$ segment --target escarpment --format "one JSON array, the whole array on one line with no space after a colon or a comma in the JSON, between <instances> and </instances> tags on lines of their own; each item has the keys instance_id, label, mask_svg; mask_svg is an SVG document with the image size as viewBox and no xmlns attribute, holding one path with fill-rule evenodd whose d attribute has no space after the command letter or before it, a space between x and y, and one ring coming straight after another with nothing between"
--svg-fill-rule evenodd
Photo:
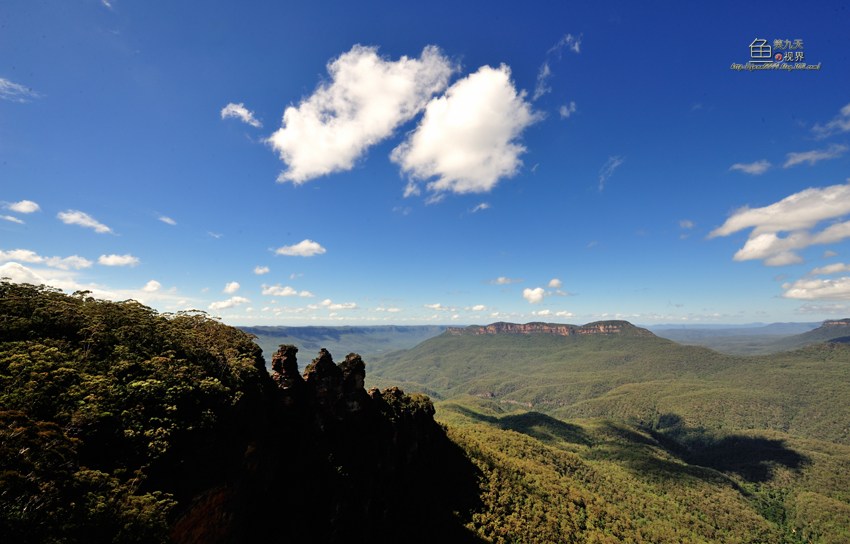
<instances>
[{"instance_id":1,"label":"escarpment","mask_svg":"<svg viewBox=\"0 0 850 544\"><path fill-rule=\"evenodd\" d=\"M468 327L450 327L445 331L452 336L473 335L536 334L544 334L562 336L607 335L638 336L650 337L654 336L650 331L636 326L626 321L613 320L611 321L600 321L587 324L581 326L565 324L534 322L522 324L499 322L484 326L473 325Z\"/></svg>"}]
</instances>

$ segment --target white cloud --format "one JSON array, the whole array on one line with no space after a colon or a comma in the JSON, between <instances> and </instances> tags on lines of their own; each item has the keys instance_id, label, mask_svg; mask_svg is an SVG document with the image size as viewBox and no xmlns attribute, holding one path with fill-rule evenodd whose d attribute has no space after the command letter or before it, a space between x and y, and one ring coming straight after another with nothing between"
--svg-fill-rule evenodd
<instances>
[{"instance_id":1,"label":"white cloud","mask_svg":"<svg viewBox=\"0 0 850 544\"><path fill-rule=\"evenodd\" d=\"M29 88L4 78L0 78L0 99L20 103L27 103L32 99L39 98L41 95Z\"/></svg>"},{"instance_id":2,"label":"white cloud","mask_svg":"<svg viewBox=\"0 0 850 544\"><path fill-rule=\"evenodd\" d=\"M136 257L130 254L121 255L111 254L109 255L101 255L98 259L98 264L106 266L135 266L139 264L140 260Z\"/></svg>"},{"instance_id":3,"label":"white cloud","mask_svg":"<svg viewBox=\"0 0 850 544\"><path fill-rule=\"evenodd\" d=\"M172 218L167 216L158 216L158 220L162 222L172 226L176 226L177 222Z\"/></svg>"},{"instance_id":4,"label":"white cloud","mask_svg":"<svg viewBox=\"0 0 850 544\"><path fill-rule=\"evenodd\" d=\"M814 245L835 243L850 237L850 221L834 223L818 232L812 234L810 230L822 221L838 218L850 213L850 183L820 188L811 188L791 195L778 202L765 207L751 209L744 207L733 213L722 226L712 231L709 237L725 236L752 227L752 231L745 245L735 254L734 259L740 261L758 259L771 266L777 266L802 262L796 251ZM778 234L783 232L790 233L783 237Z\"/></svg>"},{"instance_id":5,"label":"white cloud","mask_svg":"<svg viewBox=\"0 0 850 544\"><path fill-rule=\"evenodd\" d=\"M539 70L536 83L535 89L532 100L535 101L552 90L548 85L547 82L552 73L548 61L542 64Z\"/></svg>"},{"instance_id":6,"label":"white cloud","mask_svg":"<svg viewBox=\"0 0 850 544\"><path fill-rule=\"evenodd\" d=\"M336 310L355 309L357 308L357 304L353 302L339 303L333 303L331 299L324 299L320 304L324 307L330 310Z\"/></svg>"},{"instance_id":7,"label":"white cloud","mask_svg":"<svg viewBox=\"0 0 850 544\"><path fill-rule=\"evenodd\" d=\"M263 284L262 287L262 294L268 296L284 296L282 297L297 296L307 298L315 296L310 291L302 290L300 292L289 286L282 286L278 284L271 286Z\"/></svg>"},{"instance_id":8,"label":"white cloud","mask_svg":"<svg viewBox=\"0 0 850 544\"><path fill-rule=\"evenodd\" d=\"M837 116L830 121L823 125L817 124L812 128L813 132L820 138L824 138L836 134L850 131L850 104L847 104L842 108Z\"/></svg>"},{"instance_id":9,"label":"white cloud","mask_svg":"<svg viewBox=\"0 0 850 544\"><path fill-rule=\"evenodd\" d=\"M579 54L581 45L582 35L576 37L571 34L566 34L549 50L549 54L554 53L560 55L563 49L567 48L574 53Z\"/></svg>"},{"instance_id":10,"label":"white cloud","mask_svg":"<svg viewBox=\"0 0 850 544\"><path fill-rule=\"evenodd\" d=\"M811 228L821 221L838 217L850 213L850 183L819 188L809 188L789 196L778 202L765 207L752 209L744 207L736 211L723 225L712 232L709 237L725 236L749 227L756 227L753 233L758 234L769 232L790 231Z\"/></svg>"},{"instance_id":11,"label":"white cloud","mask_svg":"<svg viewBox=\"0 0 850 544\"><path fill-rule=\"evenodd\" d=\"M501 276L489 281L489 283L495 285L507 285L521 282L524 280L517 278L510 278Z\"/></svg>"},{"instance_id":12,"label":"white cloud","mask_svg":"<svg viewBox=\"0 0 850 544\"><path fill-rule=\"evenodd\" d=\"M803 163L807 163L811 166L820 161L837 158L844 154L848 149L848 145L832 144L828 148L821 150L813 150L805 152L792 152L787 154L786 161L783 165L783 168L788 168Z\"/></svg>"},{"instance_id":13,"label":"white cloud","mask_svg":"<svg viewBox=\"0 0 850 544\"><path fill-rule=\"evenodd\" d=\"M470 210L471 213L477 213L478 211L482 211L490 208L491 206L489 203L483 202L477 205Z\"/></svg>"},{"instance_id":14,"label":"white cloud","mask_svg":"<svg viewBox=\"0 0 850 544\"><path fill-rule=\"evenodd\" d=\"M556 289L560 289L562 286L562 282L559 278L554 278L549 281L548 286L548 287Z\"/></svg>"},{"instance_id":15,"label":"white cloud","mask_svg":"<svg viewBox=\"0 0 850 544\"><path fill-rule=\"evenodd\" d=\"M214 232L212 231L208 231L207 234L211 237L215 239L219 239L223 237L224 235L221 233Z\"/></svg>"},{"instance_id":16,"label":"white cloud","mask_svg":"<svg viewBox=\"0 0 850 544\"><path fill-rule=\"evenodd\" d=\"M234 307L250 302L250 300L244 297L239 296L235 296L223 301L218 301L214 302L209 305L209 309L214 311L226 309Z\"/></svg>"},{"instance_id":17,"label":"white cloud","mask_svg":"<svg viewBox=\"0 0 850 544\"><path fill-rule=\"evenodd\" d=\"M814 299L850 299L850 277L844 277L835 279L802 279L792 283L787 283L782 286L785 291L783 295L786 298L813 300Z\"/></svg>"},{"instance_id":18,"label":"white cloud","mask_svg":"<svg viewBox=\"0 0 850 544\"><path fill-rule=\"evenodd\" d=\"M5 208L17 213L27 214L36 212L40 210L40 206L36 202L28 200L22 200L18 202L9 203L4 206Z\"/></svg>"},{"instance_id":19,"label":"white cloud","mask_svg":"<svg viewBox=\"0 0 850 544\"><path fill-rule=\"evenodd\" d=\"M812 270L809 274L812 275L829 275L837 273L846 272L850 272L850 264L840 263L832 263L834 264L827 265L823 267L819 267Z\"/></svg>"},{"instance_id":20,"label":"white cloud","mask_svg":"<svg viewBox=\"0 0 850 544\"><path fill-rule=\"evenodd\" d=\"M443 305L440 303L435 303L433 304L425 304L424 307L430 309L438 311L454 311L454 309Z\"/></svg>"},{"instance_id":21,"label":"white cloud","mask_svg":"<svg viewBox=\"0 0 850 544\"><path fill-rule=\"evenodd\" d=\"M830 258L835 257L839 254L837 252L830 250L828 250L823 253L823 258Z\"/></svg>"},{"instance_id":22,"label":"white cloud","mask_svg":"<svg viewBox=\"0 0 850 544\"><path fill-rule=\"evenodd\" d=\"M93 229L98 233L112 233L112 230L107 226L99 222L85 212L74 210L68 210L63 212L59 212L57 216L64 224L75 225Z\"/></svg>"},{"instance_id":23,"label":"white cloud","mask_svg":"<svg viewBox=\"0 0 850 544\"><path fill-rule=\"evenodd\" d=\"M545 296L545 291L542 287L538 287L533 289L529 288L525 288L522 294L523 298L527 300L530 304L536 304L542 302Z\"/></svg>"},{"instance_id":24,"label":"white cloud","mask_svg":"<svg viewBox=\"0 0 850 544\"><path fill-rule=\"evenodd\" d=\"M320 85L313 94L295 107L291 106L285 109L282 126L267 140L288 168L279 176L278 181L300 184L323 175L351 169L368 148L387 138L403 123L411 119L423 109L431 96L445 89L455 68L436 46L425 46L419 59L403 56L397 62L378 57L377 48L355 45L350 51L331 61L326 67L332 81Z\"/></svg>"},{"instance_id":25,"label":"white cloud","mask_svg":"<svg viewBox=\"0 0 850 544\"><path fill-rule=\"evenodd\" d=\"M488 310L486 306L482 304L478 304L471 307L471 311L479 312Z\"/></svg>"},{"instance_id":26,"label":"white cloud","mask_svg":"<svg viewBox=\"0 0 850 544\"><path fill-rule=\"evenodd\" d=\"M532 315L540 317L547 317L551 315L552 315L552 311L548 309L544 309L546 310L543 310L532 312Z\"/></svg>"},{"instance_id":27,"label":"white cloud","mask_svg":"<svg viewBox=\"0 0 850 544\"><path fill-rule=\"evenodd\" d=\"M222 292L226 294L232 294L238 291L241 287L239 283L235 281L233 281L226 284Z\"/></svg>"},{"instance_id":28,"label":"white cloud","mask_svg":"<svg viewBox=\"0 0 850 544\"><path fill-rule=\"evenodd\" d=\"M575 101L571 101L567 104L561 105L559 109L559 114L562 120L570 117L574 113L577 111L577 107Z\"/></svg>"},{"instance_id":29,"label":"white cloud","mask_svg":"<svg viewBox=\"0 0 850 544\"><path fill-rule=\"evenodd\" d=\"M229 103L221 110L220 114L222 119L234 118L238 119L247 124L256 128L262 128L262 123L256 119L253 113L246 108L243 103Z\"/></svg>"},{"instance_id":30,"label":"white cloud","mask_svg":"<svg viewBox=\"0 0 850 544\"><path fill-rule=\"evenodd\" d=\"M2 219L6 221L13 222L19 224L24 224L26 223L22 220L16 217L8 215L0 215L0 219Z\"/></svg>"},{"instance_id":31,"label":"white cloud","mask_svg":"<svg viewBox=\"0 0 850 544\"><path fill-rule=\"evenodd\" d=\"M760 175L767 171L771 166L770 162L766 160L760 160L752 163L735 163L728 169L731 171L740 171L752 175Z\"/></svg>"},{"instance_id":32,"label":"white cloud","mask_svg":"<svg viewBox=\"0 0 850 544\"><path fill-rule=\"evenodd\" d=\"M144 287L142 287L142 291L150 293L156 292L161 289L161 283L155 280L151 280L146 283Z\"/></svg>"},{"instance_id":33,"label":"white cloud","mask_svg":"<svg viewBox=\"0 0 850 544\"><path fill-rule=\"evenodd\" d=\"M276 249L275 252L277 255L309 257L326 253L326 249L316 242L308 239L305 239L297 244L288 246L283 246Z\"/></svg>"},{"instance_id":34,"label":"white cloud","mask_svg":"<svg viewBox=\"0 0 850 544\"><path fill-rule=\"evenodd\" d=\"M837 303L835 304L805 304L796 310L797 313L806 314L847 315L850 311L850 305Z\"/></svg>"},{"instance_id":35,"label":"white cloud","mask_svg":"<svg viewBox=\"0 0 850 544\"><path fill-rule=\"evenodd\" d=\"M559 311L554 314L558 317L574 317L574 313L567 311Z\"/></svg>"},{"instance_id":36,"label":"white cloud","mask_svg":"<svg viewBox=\"0 0 850 544\"><path fill-rule=\"evenodd\" d=\"M8 251L0 250L0 262L15 262L33 264L43 264L49 267L64 270L74 269L78 270L91 267L93 263L89 260L77 255L73 255L66 257L46 257L39 255L32 250L20 249L16 249Z\"/></svg>"},{"instance_id":37,"label":"white cloud","mask_svg":"<svg viewBox=\"0 0 850 544\"><path fill-rule=\"evenodd\" d=\"M623 164L624 160L624 157L618 156L610 156L599 172L599 182L598 186L600 191L604 190L605 184L619 166Z\"/></svg>"},{"instance_id":38,"label":"white cloud","mask_svg":"<svg viewBox=\"0 0 850 544\"><path fill-rule=\"evenodd\" d=\"M255 275L262 275L266 274L270 272L270 268L267 266L261 266L257 266L256 265L253 271Z\"/></svg>"},{"instance_id":39,"label":"white cloud","mask_svg":"<svg viewBox=\"0 0 850 544\"><path fill-rule=\"evenodd\" d=\"M679 221L679 224L680 228L688 230L693 228L695 227L695 223L690 220L684 219Z\"/></svg>"},{"instance_id":40,"label":"white cloud","mask_svg":"<svg viewBox=\"0 0 850 544\"><path fill-rule=\"evenodd\" d=\"M500 179L515 175L522 163L519 158L526 148L516 142L524 129L542 117L533 111L522 93L517 92L510 78L510 69L503 64L497 69L487 66L453 84L443 96L431 100L420 123L407 140L393 150L391 157L413 181L438 178L427 183L427 189L433 192L478 193L490 191ZM415 194L410 185L405 191L406 195Z\"/></svg>"}]
</instances>

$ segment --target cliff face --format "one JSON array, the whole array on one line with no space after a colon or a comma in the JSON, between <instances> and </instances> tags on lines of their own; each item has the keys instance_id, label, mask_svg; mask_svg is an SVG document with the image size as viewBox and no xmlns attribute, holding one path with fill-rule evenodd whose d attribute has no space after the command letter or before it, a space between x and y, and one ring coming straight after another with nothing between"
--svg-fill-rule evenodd
<instances>
[{"instance_id":1,"label":"cliff face","mask_svg":"<svg viewBox=\"0 0 850 544\"><path fill-rule=\"evenodd\" d=\"M850 318L843 319L833 320L828 320L823 322L822 327L827 328L838 327L842 327L850 329Z\"/></svg>"},{"instance_id":2,"label":"cliff face","mask_svg":"<svg viewBox=\"0 0 850 544\"><path fill-rule=\"evenodd\" d=\"M338 365L325 348L299 375L295 346L282 344L272 359L272 387L266 432L247 446L241 467L235 467L229 481L197 497L175 525L171 536L177 543L308 542L348 543L410 541L410 535L419 535L413 541L470 541L454 513L476 496L475 469L434 420L434 407L426 395L408 395L397 388L364 390L365 364L359 355L351 353Z\"/></svg>"},{"instance_id":3,"label":"cliff face","mask_svg":"<svg viewBox=\"0 0 850 544\"><path fill-rule=\"evenodd\" d=\"M580 326L565 324L535 322L524 324L519 324L499 322L484 326L454 327L448 328L446 332L451 335L475 335L526 334L543 334L563 336L603 335L654 336L650 331L637 327L626 321L599 321Z\"/></svg>"}]
</instances>

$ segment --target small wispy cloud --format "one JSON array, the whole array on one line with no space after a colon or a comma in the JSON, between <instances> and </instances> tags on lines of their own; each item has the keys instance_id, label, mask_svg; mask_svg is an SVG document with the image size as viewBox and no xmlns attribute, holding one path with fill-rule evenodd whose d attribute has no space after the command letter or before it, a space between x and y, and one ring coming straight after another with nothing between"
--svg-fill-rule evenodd
<instances>
[{"instance_id":1,"label":"small wispy cloud","mask_svg":"<svg viewBox=\"0 0 850 544\"><path fill-rule=\"evenodd\" d=\"M303 290L299 291L289 286L282 286L279 284L269 286L264 284L262 287L262 294L266 296L274 296L289 297L296 296L306 298L310 298L314 296L310 291Z\"/></svg>"},{"instance_id":2,"label":"small wispy cloud","mask_svg":"<svg viewBox=\"0 0 850 544\"><path fill-rule=\"evenodd\" d=\"M39 98L41 95L32 89L19 84L7 79L0 77L0 99L12 102L21 103L25 103L29 102L33 99Z\"/></svg>"},{"instance_id":3,"label":"small wispy cloud","mask_svg":"<svg viewBox=\"0 0 850 544\"><path fill-rule=\"evenodd\" d=\"M828 122L822 125L820 123L813 126L812 130L819 139L827 137L839 133L850 132L850 104L846 104L840 111L838 115Z\"/></svg>"},{"instance_id":4,"label":"small wispy cloud","mask_svg":"<svg viewBox=\"0 0 850 544\"><path fill-rule=\"evenodd\" d=\"M740 171L752 175L760 175L767 171L771 167L771 163L766 160L760 160L750 163L735 163L728 169L731 171Z\"/></svg>"},{"instance_id":5,"label":"small wispy cloud","mask_svg":"<svg viewBox=\"0 0 850 544\"><path fill-rule=\"evenodd\" d=\"M243 103L229 103L221 110L220 114L222 119L234 118L238 119L247 124L256 128L262 128L262 123L254 117L254 113L246 108Z\"/></svg>"},{"instance_id":6,"label":"small wispy cloud","mask_svg":"<svg viewBox=\"0 0 850 544\"><path fill-rule=\"evenodd\" d=\"M501 276L489 281L490 284L495 285L506 285L523 282L523 280L519 278L510 278Z\"/></svg>"},{"instance_id":7,"label":"small wispy cloud","mask_svg":"<svg viewBox=\"0 0 850 544\"><path fill-rule=\"evenodd\" d=\"M8 215L0 215L0 219L11 222L19 224L24 224L26 223L22 220L16 217Z\"/></svg>"},{"instance_id":8,"label":"small wispy cloud","mask_svg":"<svg viewBox=\"0 0 850 544\"><path fill-rule=\"evenodd\" d=\"M121 255L113 254L108 255L101 255L98 259L98 264L105 266L138 266L140 259L130 254Z\"/></svg>"},{"instance_id":9,"label":"small wispy cloud","mask_svg":"<svg viewBox=\"0 0 850 544\"><path fill-rule=\"evenodd\" d=\"M309 257L326 253L326 249L318 243L309 239L305 239L298 243L293 245L279 247L275 251L276 255Z\"/></svg>"},{"instance_id":10,"label":"small wispy cloud","mask_svg":"<svg viewBox=\"0 0 850 544\"><path fill-rule=\"evenodd\" d=\"M551 76L552 72L548 61L543 63L539 69L534 92L532 100L536 100L553 90L551 88L548 84L548 80Z\"/></svg>"},{"instance_id":11,"label":"small wispy cloud","mask_svg":"<svg viewBox=\"0 0 850 544\"><path fill-rule=\"evenodd\" d=\"M571 34L566 34L547 52L550 54L556 54L560 56L562 52L565 48L577 54L581 53L581 43L583 35L575 36Z\"/></svg>"},{"instance_id":12,"label":"small wispy cloud","mask_svg":"<svg viewBox=\"0 0 850 544\"><path fill-rule=\"evenodd\" d=\"M69 210L57 213L57 218L66 224L79 226L92 229L98 233L113 233L112 229L104 224L98 221L86 213L78 210Z\"/></svg>"},{"instance_id":13,"label":"small wispy cloud","mask_svg":"<svg viewBox=\"0 0 850 544\"><path fill-rule=\"evenodd\" d=\"M237 292L240 288L241 287L239 283L235 281L231 281L233 282L228 282L225 286L223 290L223 293L228 294L233 294Z\"/></svg>"},{"instance_id":14,"label":"small wispy cloud","mask_svg":"<svg viewBox=\"0 0 850 544\"><path fill-rule=\"evenodd\" d=\"M622 165L624 161L624 157L620 156L611 156L602 167L599 172L599 183L598 185L599 191L603 191L608 180L611 177L618 167Z\"/></svg>"},{"instance_id":15,"label":"small wispy cloud","mask_svg":"<svg viewBox=\"0 0 850 544\"><path fill-rule=\"evenodd\" d=\"M172 218L167 216L162 215L158 217L158 220L162 222L172 226L176 226L177 222Z\"/></svg>"},{"instance_id":16,"label":"small wispy cloud","mask_svg":"<svg viewBox=\"0 0 850 544\"><path fill-rule=\"evenodd\" d=\"M470 213L476 213L490 208L491 206L489 203L483 202L477 205L470 210Z\"/></svg>"},{"instance_id":17,"label":"small wispy cloud","mask_svg":"<svg viewBox=\"0 0 850 544\"><path fill-rule=\"evenodd\" d=\"M250 300L244 297L239 296L235 296L228 299L221 301L214 302L209 305L209 309L214 311L231 308L250 302Z\"/></svg>"},{"instance_id":18,"label":"small wispy cloud","mask_svg":"<svg viewBox=\"0 0 850 544\"><path fill-rule=\"evenodd\" d=\"M575 101L570 101L568 104L560 106L559 110L559 114L561 119L566 119L570 117L574 113L577 111L577 107Z\"/></svg>"},{"instance_id":19,"label":"small wispy cloud","mask_svg":"<svg viewBox=\"0 0 850 544\"><path fill-rule=\"evenodd\" d=\"M262 275L266 274L270 272L270 268L267 266L258 266L260 265L254 267L253 273L257 275Z\"/></svg>"},{"instance_id":20,"label":"small wispy cloud","mask_svg":"<svg viewBox=\"0 0 850 544\"><path fill-rule=\"evenodd\" d=\"M828 148L820 150L814 150L803 152L792 152L787 154L787 159L782 168L788 168L803 163L807 163L811 166L821 161L837 158L841 156L848 150L848 145L832 144Z\"/></svg>"}]
</instances>

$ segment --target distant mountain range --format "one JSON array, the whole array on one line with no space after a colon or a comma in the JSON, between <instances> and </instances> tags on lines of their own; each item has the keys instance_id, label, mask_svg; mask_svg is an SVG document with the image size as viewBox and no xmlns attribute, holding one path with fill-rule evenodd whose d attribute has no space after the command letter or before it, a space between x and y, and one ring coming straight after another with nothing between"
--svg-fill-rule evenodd
<instances>
[{"instance_id":1,"label":"distant mountain range","mask_svg":"<svg viewBox=\"0 0 850 544\"><path fill-rule=\"evenodd\" d=\"M815 343L834 340L850 334L849 319L829 320L822 323L776 323L767 325L715 328L664 328L668 326L655 326L650 329L659 336L684 344L705 346L723 353L738 355L752 355L776 353L798 348Z\"/></svg>"},{"instance_id":2,"label":"distant mountain range","mask_svg":"<svg viewBox=\"0 0 850 544\"><path fill-rule=\"evenodd\" d=\"M359 353L367 362L378 356L404 349L408 349L429 338L442 334L447 327L438 325L412 326L394 326L345 326L341 327L309 326L290 327L286 326L262 326L238 327L243 331L256 336L255 342L261 347L268 366L271 361L271 356L281 344L294 344L301 350L299 358L302 368L315 356L319 349L324 348L341 359L350 352Z\"/></svg>"}]
</instances>

